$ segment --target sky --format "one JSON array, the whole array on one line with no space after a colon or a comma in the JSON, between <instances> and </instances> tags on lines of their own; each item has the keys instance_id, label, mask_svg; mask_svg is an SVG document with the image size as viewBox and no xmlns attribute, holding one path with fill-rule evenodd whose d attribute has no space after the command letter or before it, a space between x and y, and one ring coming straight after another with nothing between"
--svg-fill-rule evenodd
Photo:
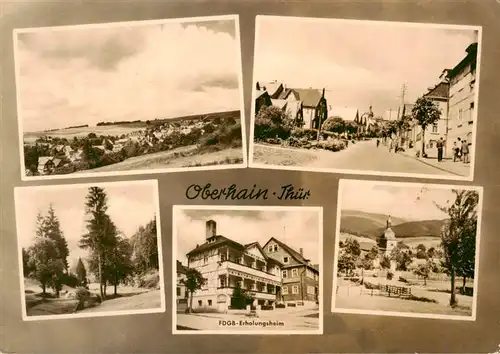
<instances>
[{"instance_id":1,"label":"sky","mask_svg":"<svg viewBox=\"0 0 500 354\"><path fill-rule=\"evenodd\" d=\"M288 87L303 88L326 88L325 96L333 111L329 115L337 115L334 108L353 108L365 112L371 104L375 115L381 115L391 108L396 110L401 100L401 89L404 82L407 86L405 102L411 103L427 91L427 87L435 85L444 68L452 68L465 57L467 46L475 41L474 30L456 30L431 28L427 26L412 27L395 24L385 25L377 23L360 21L353 22L341 21L316 22L274 18L260 18L260 29L256 36L255 72L254 79L258 81L267 82L276 80L285 83Z\"/></svg>"},{"instance_id":2,"label":"sky","mask_svg":"<svg viewBox=\"0 0 500 354\"><path fill-rule=\"evenodd\" d=\"M16 56L19 69L18 84L21 114L24 133L87 124L92 126L101 121L117 121L146 120L225 111L240 109L239 74L241 70L239 59L239 44L236 39L235 20L212 20L202 22L129 25L69 28L62 30L42 30L18 34L18 50Z\"/></svg>"},{"instance_id":3,"label":"sky","mask_svg":"<svg viewBox=\"0 0 500 354\"><path fill-rule=\"evenodd\" d=\"M88 256L87 251L79 248L78 243L81 237L86 231L84 203L88 190L88 186L75 185L68 188L53 187L49 188L18 188L16 199L16 215L23 220L19 223L18 236L19 247L28 248L36 236L36 218L39 211L45 216L51 204L60 222L62 231L68 243L69 253L68 262L70 266L75 264L79 257L83 259ZM118 184L96 185L105 189L108 197L108 214L124 236L131 237L140 226L144 226L155 217L156 209L156 190L152 184L144 184L131 183L129 184Z\"/></svg>"},{"instance_id":4,"label":"sky","mask_svg":"<svg viewBox=\"0 0 500 354\"><path fill-rule=\"evenodd\" d=\"M451 188L432 188L423 184L421 185L409 185L366 183L355 181L343 181L340 204L341 210L351 210L385 214L410 220L434 220L447 219L448 215L437 208L435 203L441 206L448 206L452 204L455 199Z\"/></svg>"},{"instance_id":5,"label":"sky","mask_svg":"<svg viewBox=\"0 0 500 354\"><path fill-rule=\"evenodd\" d=\"M320 244L319 213L315 211L300 209L296 211L258 210L177 210L176 218L177 240L177 260L181 260L183 264L187 265L186 253L205 242L206 228L206 221L213 219L217 224L217 233L241 244L257 242L263 247L268 240L273 237L287 244L298 252L303 248L303 253L306 258L310 259L313 264L318 264L319 260Z\"/></svg>"}]
</instances>

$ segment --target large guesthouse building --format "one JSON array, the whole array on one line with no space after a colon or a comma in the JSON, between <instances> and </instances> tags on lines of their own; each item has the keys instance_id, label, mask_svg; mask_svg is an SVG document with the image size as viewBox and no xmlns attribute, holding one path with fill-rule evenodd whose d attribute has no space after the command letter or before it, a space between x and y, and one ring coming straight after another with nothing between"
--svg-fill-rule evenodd
<instances>
[{"instance_id":1,"label":"large guesthouse building","mask_svg":"<svg viewBox=\"0 0 500 354\"><path fill-rule=\"evenodd\" d=\"M317 301L319 290L319 271L318 266L312 266L302 255L283 243L272 237L263 248L258 242L242 244L217 233L217 226L215 220L207 220L206 225L206 235L205 242L187 253L188 267L198 270L206 280L202 288L193 293L193 308L202 307L215 307L221 312L231 308L234 300L233 295L236 288L240 288L253 299L253 305L273 305L301 301Z\"/></svg>"}]
</instances>

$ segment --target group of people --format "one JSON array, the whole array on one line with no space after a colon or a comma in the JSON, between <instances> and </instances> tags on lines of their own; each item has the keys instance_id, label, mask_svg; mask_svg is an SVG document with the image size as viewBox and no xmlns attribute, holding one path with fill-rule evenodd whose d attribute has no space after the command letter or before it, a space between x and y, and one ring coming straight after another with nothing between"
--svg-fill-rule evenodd
<instances>
[{"instance_id":1,"label":"group of people","mask_svg":"<svg viewBox=\"0 0 500 354\"><path fill-rule=\"evenodd\" d=\"M465 163L469 163L469 142L465 139L457 138L457 141L454 141L453 146L453 162L460 161ZM438 162L441 162L443 159L443 151L445 144L442 136L438 141L436 145L438 154Z\"/></svg>"}]
</instances>

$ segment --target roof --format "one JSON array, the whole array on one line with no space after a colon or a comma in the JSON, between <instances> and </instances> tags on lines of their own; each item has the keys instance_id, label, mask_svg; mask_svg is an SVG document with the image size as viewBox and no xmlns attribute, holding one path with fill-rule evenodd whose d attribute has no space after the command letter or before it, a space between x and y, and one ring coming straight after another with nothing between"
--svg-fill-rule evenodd
<instances>
[{"instance_id":1,"label":"roof","mask_svg":"<svg viewBox=\"0 0 500 354\"><path fill-rule=\"evenodd\" d=\"M267 83L259 83L259 85L261 89L265 89L270 96L273 96L277 94L279 95L281 93L279 92L282 87L283 87L281 83L275 82L271 82Z\"/></svg>"},{"instance_id":2,"label":"roof","mask_svg":"<svg viewBox=\"0 0 500 354\"><path fill-rule=\"evenodd\" d=\"M288 111L293 119L294 118L295 118L300 110L302 103L299 101L286 101L288 102L286 106L287 113Z\"/></svg>"},{"instance_id":3,"label":"roof","mask_svg":"<svg viewBox=\"0 0 500 354\"><path fill-rule=\"evenodd\" d=\"M188 251L187 256L199 253L210 249L216 247L226 244L230 245L235 248L242 251L246 248L243 245L235 241L229 239L221 235L220 235L213 236L217 239L216 240L215 242L206 242L201 245L199 245L189 252Z\"/></svg>"},{"instance_id":4,"label":"roof","mask_svg":"<svg viewBox=\"0 0 500 354\"><path fill-rule=\"evenodd\" d=\"M38 162L39 166L41 164L43 165L50 161L52 161L53 157L49 156L42 156L44 157L39 157Z\"/></svg>"},{"instance_id":5,"label":"roof","mask_svg":"<svg viewBox=\"0 0 500 354\"><path fill-rule=\"evenodd\" d=\"M284 243L273 237L271 237L266 243L264 246L264 249L271 240L273 240L283 249L288 253L298 262L305 265L312 267L309 263L309 260L304 257L298 252L293 249L289 246Z\"/></svg>"},{"instance_id":6,"label":"roof","mask_svg":"<svg viewBox=\"0 0 500 354\"><path fill-rule=\"evenodd\" d=\"M299 100L303 102L303 106L306 107L317 107L322 97L322 92L319 90L310 88L308 89L296 89L294 88L293 90Z\"/></svg>"},{"instance_id":7,"label":"roof","mask_svg":"<svg viewBox=\"0 0 500 354\"><path fill-rule=\"evenodd\" d=\"M383 237L384 235L385 239L396 239L395 234L395 233L390 227L388 228L384 231Z\"/></svg>"},{"instance_id":8,"label":"roof","mask_svg":"<svg viewBox=\"0 0 500 354\"><path fill-rule=\"evenodd\" d=\"M176 271L177 273L186 274L187 270L187 268L181 263L182 262L177 260L177 261Z\"/></svg>"},{"instance_id":9,"label":"roof","mask_svg":"<svg viewBox=\"0 0 500 354\"><path fill-rule=\"evenodd\" d=\"M448 77L451 78L455 76L464 68L469 64L472 64L474 70L476 65L477 57L477 53L478 43L476 42L468 46L466 50L467 54L455 67L448 72Z\"/></svg>"},{"instance_id":10,"label":"roof","mask_svg":"<svg viewBox=\"0 0 500 354\"><path fill-rule=\"evenodd\" d=\"M280 99L287 99L287 98L290 94L291 92L292 94L293 90L288 88L283 88L285 89L281 92L277 98Z\"/></svg>"},{"instance_id":11,"label":"roof","mask_svg":"<svg viewBox=\"0 0 500 354\"><path fill-rule=\"evenodd\" d=\"M283 99L271 99L272 105L280 108L283 109L286 107L288 101Z\"/></svg>"},{"instance_id":12,"label":"roof","mask_svg":"<svg viewBox=\"0 0 500 354\"><path fill-rule=\"evenodd\" d=\"M427 92L424 96L425 97L432 99L432 98L443 99L448 99L449 93L449 83L445 82L441 82Z\"/></svg>"}]
</instances>

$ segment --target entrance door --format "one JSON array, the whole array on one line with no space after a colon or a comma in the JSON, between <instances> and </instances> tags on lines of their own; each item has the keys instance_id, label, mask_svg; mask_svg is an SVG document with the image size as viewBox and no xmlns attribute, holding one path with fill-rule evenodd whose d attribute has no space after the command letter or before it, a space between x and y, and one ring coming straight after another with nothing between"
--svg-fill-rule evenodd
<instances>
[{"instance_id":1,"label":"entrance door","mask_svg":"<svg viewBox=\"0 0 500 354\"><path fill-rule=\"evenodd\" d=\"M219 294L217 297L217 307L219 312L226 312L227 310L227 296L223 294Z\"/></svg>"}]
</instances>

